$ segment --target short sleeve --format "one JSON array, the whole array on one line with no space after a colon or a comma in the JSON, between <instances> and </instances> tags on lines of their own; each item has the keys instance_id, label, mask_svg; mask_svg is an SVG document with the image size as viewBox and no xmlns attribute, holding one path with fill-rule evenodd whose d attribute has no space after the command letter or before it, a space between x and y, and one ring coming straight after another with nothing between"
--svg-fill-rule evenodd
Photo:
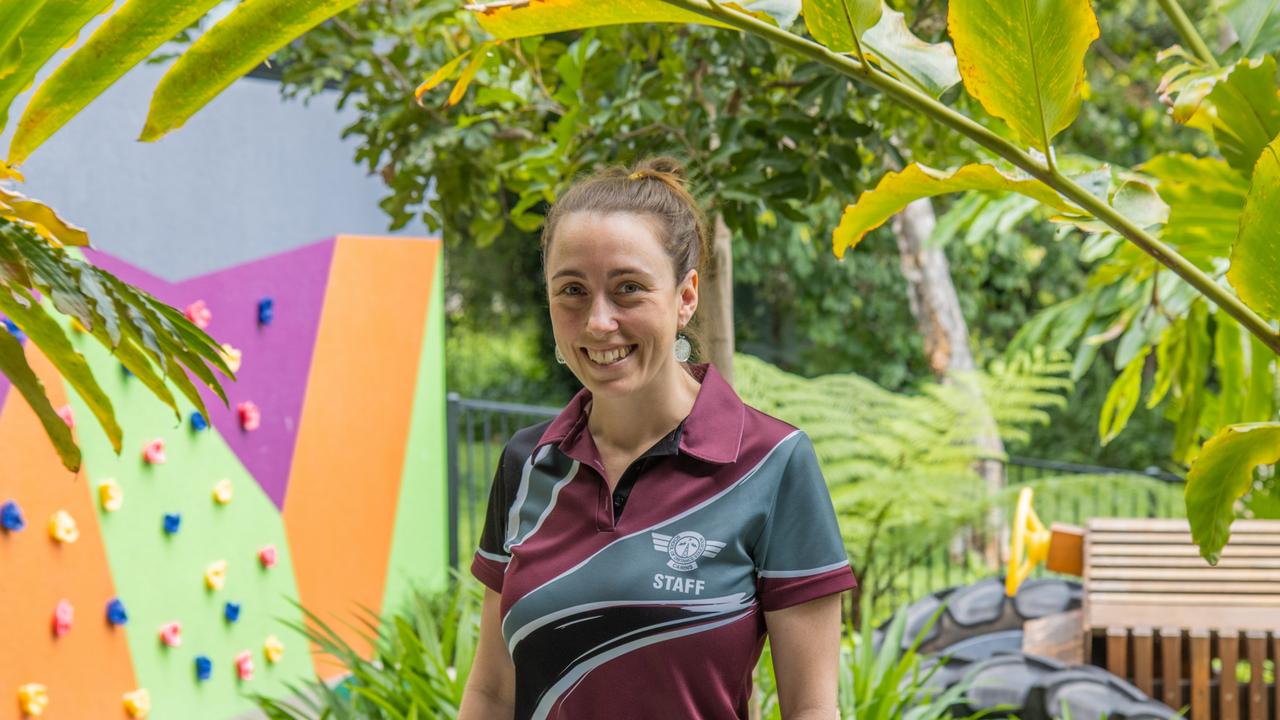
<instances>
[{"instance_id":1,"label":"short sleeve","mask_svg":"<svg viewBox=\"0 0 1280 720\"><path fill-rule=\"evenodd\" d=\"M857 587L851 570L829 492L811 441L805 433L799 432L790 457L781 477L776 495L755 550L757 587L762 610L777 610Z\"/></svg>"},{"instance_id":2,"label":"short sleeve","mask_svg":"<svg viewBox=\"0 0 1280 720\"><path fill-rule=\"evenodd\" d=\"M483 584L496 592L501 592L506 568L511 556L505 549L505 540L509 507L505 469L505 457L506 453L505 449L500 457L491 488L485 519L476 553L471 566L471 573Z\"/></svg>"}]
</instances>

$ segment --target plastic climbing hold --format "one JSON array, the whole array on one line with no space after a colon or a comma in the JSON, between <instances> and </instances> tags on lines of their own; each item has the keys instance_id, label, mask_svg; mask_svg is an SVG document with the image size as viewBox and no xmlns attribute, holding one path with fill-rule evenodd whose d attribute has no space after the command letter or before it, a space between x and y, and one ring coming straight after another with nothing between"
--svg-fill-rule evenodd
<instances>
[{"instance_id":1,"label":"plastic climbing hold","mask_svg":"<svg viewBox=\"0 0 1280 720\"><path fill-rule=\"evenodd\" d=\"M181 624L176 621L162 625L160 631L160 639L166 646L175 648L180 646L182 641L181 634Z\"/></svg>"},{"instance_id":2,"label":"plastic climbing hold","mask_svg":"<svg viewBox=\"0 0 1280 720\"><path fill-rule=\"evenodd\" d=\"M284 651L284 647L280 640L274 635L270 635L265 639L263 649L265 657L269 663L274 664L278 662L283 655Z\"/></svg>"},{"instance_id":3,"label":"plastic climbing hold","mask_svg":"<svg viewBox=\"0 0 1280 720\"><path fill-rule=\"evenodd\" d=\"M258 557L262 567L268 569L275 566L277 562L277 551L274 545L266 545L259 550Z\"/></svg>"},{"instance_id":4,"label":"plastic climbing hold","mask_svg":"<svg viewBox=\"0 0 1280 720\"><path fill-rule=\"evenodd\" d=\"M72 407L68 404L57 409L56 412L60 419L70 428L75 428L75 423Z\"/></svg>"},{"instance_id":5,"label":"plastic climbing hold","mask_svg":"<svg viewBox=\"0 0 1280 720\"><path fill-rule=\"evenodd\" d=\"M212 313L203 300L198 300L186 306L184 313L188 320L201 329L206 329L212 320Z\"/></svg>"},{"instance_id":6,"label":"plastic climbing hold","mask_svg":"<svg viewBox=\"0 0 1280 720\"><path fill-rule=\"evenodd\" d=\"M259 324L264 325L270 325L274 318L274 302L272 298L267 297L259 300L257 307L258 319Z\"/></svg>"},{"instance_id":7,"label":"plastic climbing hold","mask_svg":"<svg viewBox=\"0 0 1280 720\"><path fill-rule=\"evenodd\" d=\"M235 661L238 677L242 680L252 680L254 673L254 665L251 652L246 650L236 655Z\"/></svg>"},{"instance_id":8,"label":"plastic climbing hold","mask_svg":"<svg viewBox=\"0 0 1280 720\"><path fill-rule=\"evenodd\" d=\"M227 568L227 564L225 560L219 560L212 563L206 568L205 575L205 582L208 589L213 590L221 590L225 584Z\"/></svg>"},{"instance_id":9,"label":"plastic climbing hold","mask_svg":"<svg viewBox=\"0 0 1280 720\"><path fill-rule=\"evenodd\" d=\"M171 535L179 531L181 523L181 515L176 513L166 513L164 516L164 529L166 533Z\"/></svg>"},{"instance_id":10,"label":"plastic climbing hold","mask_svg":"<svg viewBox=\"0 0 1280 720\"><path fill-rule=\"evenodd\" d=\"M193 430L197 431L197 432L206 430L208 427L208 423L205 417L198 411L192 411L190 418L190 422Z\"/></svg>"},{"instance_id":11,"label":"plastic climbing hold","mask_svg":"<svg viewBox=\"0 0 1280 720\"><path fill-rule=\"evenodd\" d=\"M123 501L123 491L117 482L113 479L107 479L98 485L98 491L100 504L103 510L107 512L113 512L118 510L122 507Z\"/></svg>"},{"instance_id":12,"label":"plastic climbing hold","mask_svg":"<svg viewBox=\"0 0 1280 720\"><path fill-rule=\"evenodd\" d=\"M217 503L225 505L231 502L233 498L234 491L232 482L228 479L222 479L215 484L213 490L213 498Z\"/></svg>"},{"instance_id":13,"label":"plastic climbing hold","mask_svg":"<svg viewBox=\"0 0 1280 720\"><path fill-rule=\"evenodd\" d=\"M239 619L241 608L240 604L228 601L224 606L224 616L227 621L233 623Z\"/></svg>"},{"instance_id":14,"label":"plastic climbing hold","mask_svg":"<svg viewBox=\"0 0 1280 720\"><path fill-rule=\"evenodd\" d=\"M25 521L20 508L16 502L9 500L4 503L0 508L0 526L7 532L16 532L25 528Z\"/></svg>"},{"instance_id":15,"label":"plastic climbing hold","mask_svg":"<svg viewBox=\"0 0 1280 720\"><path fill-rule=\"evenodd\" d=\"M242 351L234 347L228 343L224 343L220 346L222 358L232 373L238 373L242 363Z\"/></svg>"},{"instance_id":16,"label":"plastic climbing hold","mask_svg":"<svg viewBox=\"0 0 1280 720\"><path fill-rule=\"evenodd\" d=\"M211 659L204 655L200 655L195 658L196 677L200 681L206 681L210 679L212 675L212 663Z\"/></svg>"},{"instance_id":17,"label":"plastic climbing hold","mask_svg":"<svg viewBox=\"0 0 1280 720\"><path fill-rule=\"evenodd\" d=\"M118 598L114 598L107 604L106 611L107 621L114 626L125 625L128 621L128 616L123 602Z\"/></svg>"},{"instance_id":18,"label":"plastic climbing hold","mask_svg":"<svg viewBox=\"0 0 1280 720\"><path fill-rule=\"evenodd\" d=\"M19 342L23 342L26 336L17 325L10 320L6 318L3 323L8 332L12 334Z\"/></svg>"},{"instance_id":19,"label":"plastic climbing hold","mask_svg":"<svg viewBox=\"0 0 1280 720\"><path fill-rule=\"evenodd\" d=\"M250 401L245 401L237 405L237 411L242 429L246 431L252 431L258 429L261 422L261 414L256 404Z\"/></svg>"},{"instance_id":20,"label":"plastic climbing hold","mask_svg":"<svg viewBox=\"0 0 1280 720\"><path fill-rule=\"evenodd\" d=\"M158 438L151 441L144 446L143 455L145 462L153 465L166 463L167 458L165 452L165 444L163 440Z\"/></svg>"},{"instance_id":21,"label":"plastic climbing hold","mask_svg":"<svg viewBox=\"0 0 1280 720\"><path fill-rule=\"evenodd\" d=\"M55 637L62 637L70 631L74 617L74 609L70 602L65 599L61 599L57 604L54 611L53 620L53 630Z\"/></svg>"},{"instance_id":22,"label":"plastic climbing hold","mask_svg":"<svg viewBox=\"0 0 1280 720\"><path fill-rule=\"evenodd\" d=\"M123 694L123 702L124 708L129 717L141 720L148 717L151 709L151 703L149 693L144 687L133 691Z\"/></svg>"},{"instance_id":23,"label":"plastic climbing hold","mask_svg":"<svg viewBox=\"0 0 1280 720\"><path fill-rule=\"evenodd\" d=\"M51 538L61 543L74 543L79 537L78 529L74 518L64 510L59 510L49 517L49 531Z\"/></svg>"},{"instance_id":24,"label":"plastic climbing hold","mask_svg":"<svg viewBox=\"0 0 1280 720\"><path fill-rule=\"evenodd\" d=\"M39 683L28 683L19 687L18 692L19 704L24 715L35 717L42 716L49 703L49 699L46 686Z\"/></svg>"}]
</instances>

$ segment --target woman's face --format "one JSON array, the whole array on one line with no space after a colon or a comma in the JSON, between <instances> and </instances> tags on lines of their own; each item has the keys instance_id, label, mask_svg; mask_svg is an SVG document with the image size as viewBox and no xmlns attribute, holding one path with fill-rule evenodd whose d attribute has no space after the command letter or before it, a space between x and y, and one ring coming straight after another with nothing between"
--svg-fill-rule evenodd
<instances>
[{"instance_id":1,"label":"woman's face","mask_svg":"<svg viewBox=\"0 0 1280 720\"><path fill-rule=\"evenodd\" d=\"M677 287L674 268L651 223L657 222L634 214L575 212L561 219L545 259L550 312L556 343L573 373L592 394L622 396L648 386L674 360L672 347L677 331L685 326L697 308L697 271L691 270Z\"/></svg>"}]
</instances>

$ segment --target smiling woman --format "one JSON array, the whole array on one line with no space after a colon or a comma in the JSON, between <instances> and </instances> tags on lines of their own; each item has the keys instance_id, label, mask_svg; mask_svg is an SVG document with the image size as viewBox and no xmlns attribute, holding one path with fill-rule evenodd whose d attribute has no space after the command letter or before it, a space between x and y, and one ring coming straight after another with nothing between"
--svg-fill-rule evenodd
<instances>
[{"instance_id":1,"label":"smiling woman","mask_svg":"<svg viewBox=\"0 0 1280 720\"><path fill-rule=\"evenodd\" d=\"M577 184L553 205L543 229L543 267L557 356L584 386L555 419L516 432L501 456L472 573L487 586L477 653L465 692L459 720L619 718L746 718L753 670L769 633L783 716L795 720L835 717L837 660L840 631L839 593L855 586L830 499L812 444L803 431L746 405L710 363L690 363L687 332L698 305L699 279L707 246L706 225L677 162L659 157L631 169L609 168Z\"/></svg>"}]
</instances>

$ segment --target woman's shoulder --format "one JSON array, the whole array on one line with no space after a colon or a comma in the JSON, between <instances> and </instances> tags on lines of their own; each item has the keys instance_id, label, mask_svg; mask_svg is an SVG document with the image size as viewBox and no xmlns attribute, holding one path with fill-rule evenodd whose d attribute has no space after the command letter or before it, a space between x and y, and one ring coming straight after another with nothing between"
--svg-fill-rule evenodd
<instances>
[{"instance_id":1,"label":"woman's shoulder","mask_svg":"<svg viewBox=\"0 0 1280 720\"><path fill-rule=\"evenodd\" d=\"M504 446L504 457L521 462L532 454L542 437L553 422L555 418L550 418L535 424L523 427L515 431Z\"/></svg>"}]
</instances>

